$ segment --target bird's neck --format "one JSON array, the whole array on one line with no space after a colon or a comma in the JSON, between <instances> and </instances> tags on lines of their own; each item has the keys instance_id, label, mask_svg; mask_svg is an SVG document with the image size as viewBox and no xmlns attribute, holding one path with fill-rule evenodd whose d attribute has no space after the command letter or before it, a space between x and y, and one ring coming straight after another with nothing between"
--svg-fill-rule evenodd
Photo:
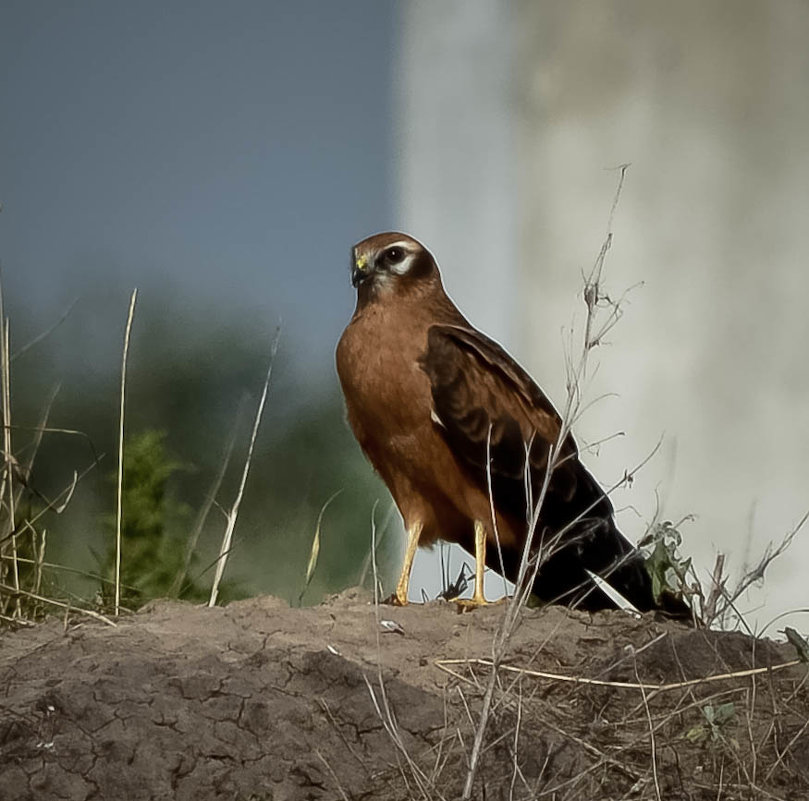
<instances>
[{"instance_id":1,"label":"bird's neck","mask_svg":"<svg viewBox=\"0 0 809 801\"><path fill-rule=\"evenodd\" d=\"M354 316L355 320L362 317L387 318L395 318L403 322L408 319L429 324L446 324L470 326L467 320L444 290L439 278L433 281L423 281L410 284L403 283L392 286L377 284L360 287Z\"/></svg>"}]
</instances>

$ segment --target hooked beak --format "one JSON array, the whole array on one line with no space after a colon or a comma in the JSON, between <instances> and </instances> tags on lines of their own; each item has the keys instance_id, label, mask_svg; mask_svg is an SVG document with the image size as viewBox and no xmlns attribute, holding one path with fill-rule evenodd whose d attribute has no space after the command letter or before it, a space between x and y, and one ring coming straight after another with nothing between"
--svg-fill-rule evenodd
<instances>
[{"instance_id":1,"label":"hooked beak","mask_svg":"<svg viewBox=\"0 0 809 801\"><path fill-rule=\"evenodd\" d=\"M352 285L356 288L371 276L371 272L370 266L368 262L367 257L363 256L354 255L353 260L351 276Z\"/></svg>"}]
</instances>

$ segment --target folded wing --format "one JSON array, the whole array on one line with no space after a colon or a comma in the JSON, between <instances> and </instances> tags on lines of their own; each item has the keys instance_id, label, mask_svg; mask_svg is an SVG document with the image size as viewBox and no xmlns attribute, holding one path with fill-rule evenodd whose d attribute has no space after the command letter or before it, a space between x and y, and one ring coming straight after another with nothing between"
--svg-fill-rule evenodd
<instances>
[{"instance_id":1,"label":"folded wing","mask_svg":"<svg viewBox=\"0 0 809 801\"><path fill-rule=\"evenodd\" d=\"M582 608L600 609L614 605L592 580L588 571L598 574L641 611L655 608L650 579L641 555L615 527L610 500L579 459L575 442L570 434L558 443L562 422L556 410L535 382L498 344L471 327L435 324L428 331L428 346L419 363L431 382L434 420L464 470L487 493L490 485L495 508L514 522L514 529L529 532L528 518L546 486L533 541L550 545L550 555L541 568L532 591L544 601L576 603ZM504 571L512 580L516 577L522 548L503 553ZM560 451L549 475L548 466L552 451ZM487 561L499 572L496 554Z\"/></svg>"}]
</instances>

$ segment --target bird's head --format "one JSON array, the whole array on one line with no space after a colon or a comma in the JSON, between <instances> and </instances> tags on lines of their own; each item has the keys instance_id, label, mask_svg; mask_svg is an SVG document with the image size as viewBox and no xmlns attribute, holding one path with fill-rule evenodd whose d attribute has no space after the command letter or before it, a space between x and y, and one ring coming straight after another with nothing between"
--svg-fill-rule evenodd
<instances>
[{"instance_id":1,"label":"bird's head","mask_svg":"<svg viewBox=\"0 0 809 801\"><path fill-rule=\"evenodd\" d=\"M390 232L372 236L356 244L352 251L351 278L353 286L357 288L359 297L366 300L392 291L400 291L424 283L426 279L438 280L438 269L430 252L419 242L406 234Z\"/></svg>"}]
</instances>

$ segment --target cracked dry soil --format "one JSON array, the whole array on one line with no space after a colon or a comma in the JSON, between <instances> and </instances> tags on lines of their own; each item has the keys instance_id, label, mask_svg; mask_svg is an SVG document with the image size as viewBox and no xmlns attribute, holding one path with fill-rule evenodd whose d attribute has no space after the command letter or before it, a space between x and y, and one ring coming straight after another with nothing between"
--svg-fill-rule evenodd
<instances>
[{"instance_id":1,"label":"cracked dry soil","mask_svg":"<svg viewBox=\"0 0 809 801\"><path fill-rule=\"evenodd\" d=\"M488 667L479 663L452 664L453 676L435 663L439 659L488 659L502 605L461 615L448 603L379 608L380 618L397 621L404 633L386 632L366 594L351 590L316 608L296 609L267 596L211 609L175 602L156 602L112 628L92 621L66 626L56 620L0 636L0 801L31 799L221 799L245 801L304 799L460 798ZM501 672L475 797L490 799L690 799L809 798L809 705L805 664L664 691L579 684L513 672ZM737 634L693 631L648 617L638 621L616 612L592 616L554 607L527 611L512 643L508 664L546 672L618 682L659 684L782 664L795 657L787 647ZM386 728L385 699L392 715Z\"/></svg>"}]
</instances>

